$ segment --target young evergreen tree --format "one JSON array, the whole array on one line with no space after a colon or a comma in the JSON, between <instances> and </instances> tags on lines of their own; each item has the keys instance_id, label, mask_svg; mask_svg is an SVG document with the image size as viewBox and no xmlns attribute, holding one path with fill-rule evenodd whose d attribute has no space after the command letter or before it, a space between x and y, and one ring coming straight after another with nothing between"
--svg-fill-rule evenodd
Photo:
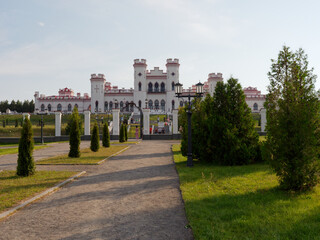
<instances>
[{"instance_id":1,"label":"young evergreen tree","mask_svg":"<svg viewBox=\"0 0 320 240\"><path fill-rule=\"evenodd\" d=\"M110 147L110 138L109 129L107 123L104 123L103 129L102 142L103 147Z\"/></svg>"},{"instance_id":2,"label":"young evergreen tree","mask_svg":"<svg viewBox=\"0 0 320 240\"><path fill-rule=\"evenodd\" d=\"M17 175L20 176L26 176L33 175L35 172L35 164L33 158L33 154L34 144L33 139L32 126L30 120L26 117L24 121L23 127L21 133L21 137L19 143L17 167Z\"/></svg>"},{"instance_id":3,"label":"young evergreen tree","mask_svg":"<svg viewBox=\"0 0 320 240\"><path fill-rule=\"evenodd\" d=\"M70 136L69 141L70 148L68 156L71 157L76 158L80 157L80 143L81 139L80 138L79 119L78 109L75 107L69 121L69 125L70 129L69 132Z\"/></svg>"},{"instance_id":4,"label":"young evergreen tree","mask_svg":"<svg viewBox=\"0 0 320 240\"><path fill-rule=\"evenodd\" d=\"M319 172L319 155L320 151L319 138L320 121L319 116L320 108L319 101L319 97L314 88L316 76L308 66L307 56L302 49L292 53L289 47L284 46L280 52L277 60L272 60L271 70L268 74L270 82L265 106L267 110L267 148L270 152L270 163L279 179L280 185L283 189L296 191L310 189L316 185L318 181L317 175Z\"/></svg>"},{"instance_id":5,"label":"young evergreen tree","mask_svg":"<svg viewBox=\"0 0 320 240\"><path fill-rule=\"evenodd\" d=\"M122 123L120 126L119 141L120 142L125 142L124 132L123 125Z\"/></svg>"},{"instance_id":6,"label":"young evergreen tree","mask_svg":"<svg viewBox=\"0 0 320 240\"><path fill-rule=\"evenodd\" d=\"M127 124L124 124L124 131L125 141L128 141L128 135L127 128Z\"/></svg>"},{"instance_id":7,"label":"young evergreen tree","mask_svg":"<svg viewBox=\"0 0 320 240\"><path fill-rule=\"evenodd\" d=\"M96 152L99 150L100 146L99 132L97 123L95 123L93 129L91 139L91 143L90 147L91 151Z\"/></svg>"}]
</instances>

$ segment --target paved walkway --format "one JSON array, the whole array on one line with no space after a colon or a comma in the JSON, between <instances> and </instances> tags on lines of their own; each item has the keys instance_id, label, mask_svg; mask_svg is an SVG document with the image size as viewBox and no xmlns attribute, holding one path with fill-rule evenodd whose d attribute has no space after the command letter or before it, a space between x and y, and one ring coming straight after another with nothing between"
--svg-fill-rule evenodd
<instances>
[{"instance_id":1,"label":"paved walkway","mask_svg":"<svg viewBox=\"0 0 320 240\"><path fill-rule=\"evenodd\" d=\"M191 230L184 227L187 223L179 187L179 180L173 164L170 147L173 142L167 141L143 141L142 143L132 146L126 151L117 156L111 158L102 165L88 168L88 174L69 184L57 192L29 206L10 217L0 223L0 239L117 239L121 240L132 239L145 239L149 240L166 239L193 239Z\"/></svg>"}]
</instances>

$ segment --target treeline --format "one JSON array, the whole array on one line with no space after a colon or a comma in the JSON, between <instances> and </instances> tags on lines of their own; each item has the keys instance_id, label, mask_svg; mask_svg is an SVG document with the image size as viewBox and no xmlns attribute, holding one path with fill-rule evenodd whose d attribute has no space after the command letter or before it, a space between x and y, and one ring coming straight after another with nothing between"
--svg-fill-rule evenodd
<instances>
[{"instance_id":1,"label":"treeline","mask_svg":"<svg viewBox=\"0 0 320 240\"><path fill-rule=\"evenodd\" d=\"M22 102L18 100L16 101L12 100L9 104L8 100L6 100L0 102L0 112L4 113L8 109L12 110L10 111L15 111L19 113L28 112L33 112L34 110L34 102L35 101L31 100L32 101L26 100Z\"/></svg>"}]
</instances>

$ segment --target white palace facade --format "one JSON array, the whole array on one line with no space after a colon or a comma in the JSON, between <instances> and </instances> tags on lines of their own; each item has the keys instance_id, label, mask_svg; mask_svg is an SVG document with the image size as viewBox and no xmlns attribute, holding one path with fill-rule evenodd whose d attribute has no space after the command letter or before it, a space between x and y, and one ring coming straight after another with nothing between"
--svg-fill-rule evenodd
<instances>
[{"instance_id":1,"label":"white palace facade","mask_svg":"<svg viewBox=\"0 0 320 240\"><path fill-rule=\"evenodd\" d=\"M35 91L35 112L41 112L48 111L49 113L59 111L66 113L71 113L75 105L80 112L88 110L94 113L100 112L101 113L109 112L114 108L119 108L123 112L138 112L138 110L128 103L134 102L138 106L142 108L146 108L146 102L152 113L171 113L172 110L184 105L184 102L175 97L174 90L174 84L179 82L179 68L180 64L178 59L167 59L165 72L156 67L152 70L147 70L147 64L145 59L135 59L133 64L134 70L134 88L127 89L116 86L112 86L110 82L106 81L104 74L92 74L90 79L91 85L91 98L87 92L82 95L80 93L74 94L73 90L69 88L60 89L58 95L48 96ZM246 98L246 102L253 112L258 112L262 108L265 101L265 96L255 88L251 87L243 88ZM218 81L223 81L222 73L210 73L207 80L204 84L204 92L212 95ZM195 92L195 86L183 90L186 92L190 91Z\"/></svg>"}]
</instances>

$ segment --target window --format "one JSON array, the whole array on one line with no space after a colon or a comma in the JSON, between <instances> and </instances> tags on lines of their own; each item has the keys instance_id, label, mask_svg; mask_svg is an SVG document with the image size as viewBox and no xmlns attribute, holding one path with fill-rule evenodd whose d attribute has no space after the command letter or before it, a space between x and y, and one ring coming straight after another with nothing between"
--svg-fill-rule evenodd
<instances>
[{"instance_id":1,"label":"window","mask_svg":"<svg viewBox=\"0 0 320 240\"><path fill-rule=\"evenodd\" d=\"M153 109L153 104L152 100L149 100L148 104L149 108L149 109Z\"/></svg>"},{"instance_id":2,"label":"window","mask_svg":"<svg viewBox=\"0 0 320 240\"><path fill-rule=\"evenodd\" d=\"M161 100L161 110L164 111L165 111L165 101L163 100Z\"/></svg>"},{"instance_id":3,"label":"window","mask_svg":"<svg viewBox=\"0 0 320 240\"><path fill-rule=\"evenodd\" d=\"M72 110L72 105L70 104L68 104L68 111L71 112Z\"/></svg>"},{"instance_id":4,"label":"window","mask_svg":"<svg viewBox=\"0 0 320 240\"><path fill-rule=\"evenodd\" d=\"M98 112L99 102L97 100L95 103L95 111Z\"/></svg>"},{"instance_id":5,"label":"window","mask_svg":"<svg viewBox=\"0 0 320 240\"><path fill-rule=\"evenodd\" d=\"M41 111L44 111L45 109L45 105L43 103L41 106Z\"/></svg>"},{"instance_id":6,"label":"window","mask_svg":"<svg viewBox=\"0 0 320 240\"><path fill-rule=\"evenodd\" d=\"M176 101L172 100L172 110L175 109L175 102Z\"/></svg>"},{"instance_id":7,"label":"window","mask_svg":"<svg viewBox=\"0 0 320 240\"><path fill-rule=\"evenodd\" d=\"M51 111L51 104L48 104L48 111Z\"/></svg>"},{"instance_id":8,"label":"window","mask_svg":"<svg viewBox=\"0 0 320 240\"><path fill-rule=\"evenodd\" d=\"M155 100L155 109L157 109L158 111L159 107L159 101L157 100Z\"/></svg>"},{"instance_id":9,"label":"window","mask_svg":"<svg viewBox=\"0 0 320 240\"><path fill-rule=\"evenodd\" d=\"M127 100L126 105L126 112L129 112L129 102Z\"/></svg>"},{"instance_id":10,"label":"window","mask_svg":"<svg viewBox=\"0 0 320 240\"><path fill-rule=\"evenodd\" d=\"M142 86L141 82L139 82L138 87L139 87L139 91L141 91Z\"/></svg>"},{"instance_id":11,"label":"window","mask_svg":"<svg viewBox=\"0 0 320 240\"><path fill-rule=\"evenodd\" d=\"M253 108L253 110L258 110L258 104L256 103L254 103Z\"/></svg>"},{"instance_id":12,"label":"window","mask_svg":"<svg viewBox=\"0 0 320 240\"><path fill-rule=\"evenodd\" d=\"M120 105L120 110L122 113L123 109L123 102L121 100Z\"/></svg>"},{"instance_id":13,"label":"window","mask_svg":"<svg viewBox=\"0 0 320 240\"><path fill-rule=\"evenodd\" d=\"M130 104L130 112L133 112L134 110L134 106L132 101L131 103L133 104Z\"/></svg>"},{"instance_id":14,"label":"window","mask_svg":"<svg viewBox=\"0 0 320 240\"><path fill-rule=\"evenodd\" d=\"M172 82L172 91L176 90L174 88L175 84L176 83Z\"/></svg>"},{"instance_id":15,"label":"window","mask_svg":"<svg viewBox=\"0 0 320 240\"><path fill-rule=\"evenodd\" d=\"M62 105L59 103L57 106L57 111L62 111Z\"/></svg>"},{"instance_id":16,"label":"window","mask_svg":"<svg viewBox=\"0 0 320 240\"><path fill-rule=\"evenodd\" d=\"M115 100L115 109L118 109L119 105L120 104L116 101L118 100Z\"/></svg>"},{"instance_id":17,"label":"window","mask_svg":"<svg viewBox=\"0 0 320 240\"><path fill-rule=\"evenodd\" d=\"M161 86L161 92L165 92L165 85L162 81Z\"/></svg>"},{"instance_id":18,"label":"window","mask_svg":"<svg viewBox=\"0 0 320 240\"><path fill-rule=\"evenodd\" d=\"M180 107L183 107L183 101L180 101Z\"/></svg>"},{"instance_id":19,"label":"window","mask_svg":"<svg viewBox=\"0 0 320 240\"><path fill-rule=\"evenodd\" d=\"M142 100L139 100L138 105L141 109L142 102L140 101Z\"/></svg>"},{"instance_id":20,"label":"window","mask_svg":"<svg viewBox=\"0 0 320 240\"><path fill-rule=\"evenodd\" d=\"M109 110L112 110L113 106L113 104L111 100L109 103Z\"/></svg>"},{"instance_id":21,"label":"window","mask_svg":"<svg viewBox=\"0 0 320 240\"><path fill-rule=\"evenodd\" d=\"M148 92L152 92L153 88L153 84L150 82L148 85Z\"/></svg>"},{"instance_id":22,"label":"window","mask_svg":"<svg viewBox=\"0 0 320 240\"><path fill-rule=\"evenodd\" d=\"M155 86L155 92L159 92L159 86L158 82L156 82L154 88Z\"/></svg>"},{"instance_id":23,"label":"window","mask_svg":"<svg viewBox=\"0 0 320 240\"><path fill-rule=\"evenodd\" d=\"M108 111L108 102L106 100L105 105L105 111Z\"/></svg>"}]
</instances>

